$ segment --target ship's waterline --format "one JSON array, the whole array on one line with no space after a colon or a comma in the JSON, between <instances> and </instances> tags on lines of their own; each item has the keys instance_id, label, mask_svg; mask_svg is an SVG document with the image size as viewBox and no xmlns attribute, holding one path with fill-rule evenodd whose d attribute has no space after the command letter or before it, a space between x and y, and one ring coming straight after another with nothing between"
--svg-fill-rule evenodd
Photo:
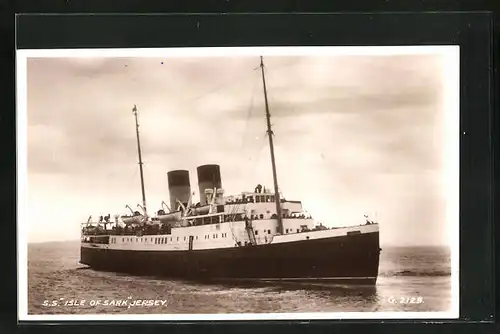
<instances>
[{"instance_id":1,"label":"ship's waterline","mask_svg":"<svg viewBox=\"0 0 500 334\"><path fill-rule=\"evenodd\" d=\"M160 246L131 250L101 246L84 245L81 249L81 263L96 269L142 275L156 275L168 277L188 278L195 280L240 279L278 280L287 281L302 280L302 282L320 280L346 284L375 284L378 275L379 255L379 234L375 224L369 226L370 232L351 235L346 234L322 238L309 238L305 237L300 240L242 247L216 248L201 250L186 250L162 251ZM322 234L319 232L311 232L310 234Z\"/></svg>"}]
</instances>

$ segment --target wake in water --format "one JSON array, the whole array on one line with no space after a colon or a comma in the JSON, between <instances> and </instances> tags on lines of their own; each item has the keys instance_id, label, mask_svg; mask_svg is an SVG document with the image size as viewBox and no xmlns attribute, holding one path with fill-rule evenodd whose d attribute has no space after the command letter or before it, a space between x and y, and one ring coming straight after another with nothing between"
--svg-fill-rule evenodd
<instances>
[{"instance_id":1,"label":"wake in water","mask_svg":"<svg viewBox=\"0 0 500 334\"><path fill-rule=\"evenodd\" d=\"M379 276L385 277L404 276L409 276L409 277L413 276L420 277L422 276L431 277L451 276L451 271L439 270L394 270L392 271L388 271L380 273Z\"/></svg>"}]
</instances>

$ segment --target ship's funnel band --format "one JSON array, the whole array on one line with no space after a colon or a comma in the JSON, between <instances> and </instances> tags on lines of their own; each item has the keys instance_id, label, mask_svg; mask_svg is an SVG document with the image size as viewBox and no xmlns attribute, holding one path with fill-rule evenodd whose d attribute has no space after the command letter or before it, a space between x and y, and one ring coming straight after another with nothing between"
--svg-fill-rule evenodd
<instances>
[{"instance_id":1,"label":"ship's funnel band","mask_svg":"<svg viewBox=\"0 0 500 334\"><path fill-rule=\"evenodd\" d=\"M175 170L167 173L169 189L170 187L179 186L190 186L189 172L186 170Z\"/></svg>"},{"instance_id":2,"label":"ship's funnel band","mask_svg":"<svg viewBox=\"0 0 500 334\"><path fill-rule=\"evenodd\" d=\"M217 189L222 188L221 176L220 171L220 165L204 165L197 168L198 182L200 198L200 204L203 205L207 204L207 199L206 195L210 193L205 192L209 188L213 195L213 188Z\"/></svg>"},{"instance_id":3,"label":"ship's funnel band","mask_svg":"<svg viewBox=\"0 0 500 334\"><path fill-rule=\"evenodd\" d=\"M168 182L170 205L170 209L174 211L178 208L178 200L185 205L189 202L191 191L189 176L189 172L186 170L175 170L167 173L168 178Z\"/></svg>"}]
</instances>

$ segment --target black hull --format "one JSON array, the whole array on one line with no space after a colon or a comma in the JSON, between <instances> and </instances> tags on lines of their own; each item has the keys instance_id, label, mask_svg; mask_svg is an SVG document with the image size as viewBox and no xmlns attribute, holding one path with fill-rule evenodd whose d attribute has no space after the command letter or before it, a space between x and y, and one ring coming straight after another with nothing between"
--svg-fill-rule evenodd
<instances>
[{"instance_id":1,"label":"black hull","mask_svg":"<svg viewBox=\"0 0 500 334\"><path fill-rule=\"evenodd\" d=\"M284 243L221 249L182 251L144 251L118 250L82 247L80 263L87 265L96 270L107 271L137 275L147 275L203 281L224 280L244 281L307 283L354 284L375 284L378 274L380 248L379 247L379 232L346 236L306 240Z\"/></svg>"}]
</instances>

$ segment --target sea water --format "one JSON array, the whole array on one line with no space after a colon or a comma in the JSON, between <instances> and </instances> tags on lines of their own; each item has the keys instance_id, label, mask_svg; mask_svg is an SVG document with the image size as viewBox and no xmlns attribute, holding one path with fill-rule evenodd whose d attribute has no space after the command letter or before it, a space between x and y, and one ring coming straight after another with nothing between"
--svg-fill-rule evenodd
<instances>
[{"instance_id":1,"label":"sea water","mask_svg":"<svg viewBox=\"0 0 500 334\"><path fill-rule=\"evenodd\" d=\"M138 277L121 274L95 271L79 263L79 241L28 244L28 314L194 314L328 312L398 312L449 311L451 306L451 281L450 250L445 247L382 247L378 281L375 287L357 286L335 286L325 287L273 285L238 285L220 284L210 285L148 277Z\"/></svg>"}]
</instances>

